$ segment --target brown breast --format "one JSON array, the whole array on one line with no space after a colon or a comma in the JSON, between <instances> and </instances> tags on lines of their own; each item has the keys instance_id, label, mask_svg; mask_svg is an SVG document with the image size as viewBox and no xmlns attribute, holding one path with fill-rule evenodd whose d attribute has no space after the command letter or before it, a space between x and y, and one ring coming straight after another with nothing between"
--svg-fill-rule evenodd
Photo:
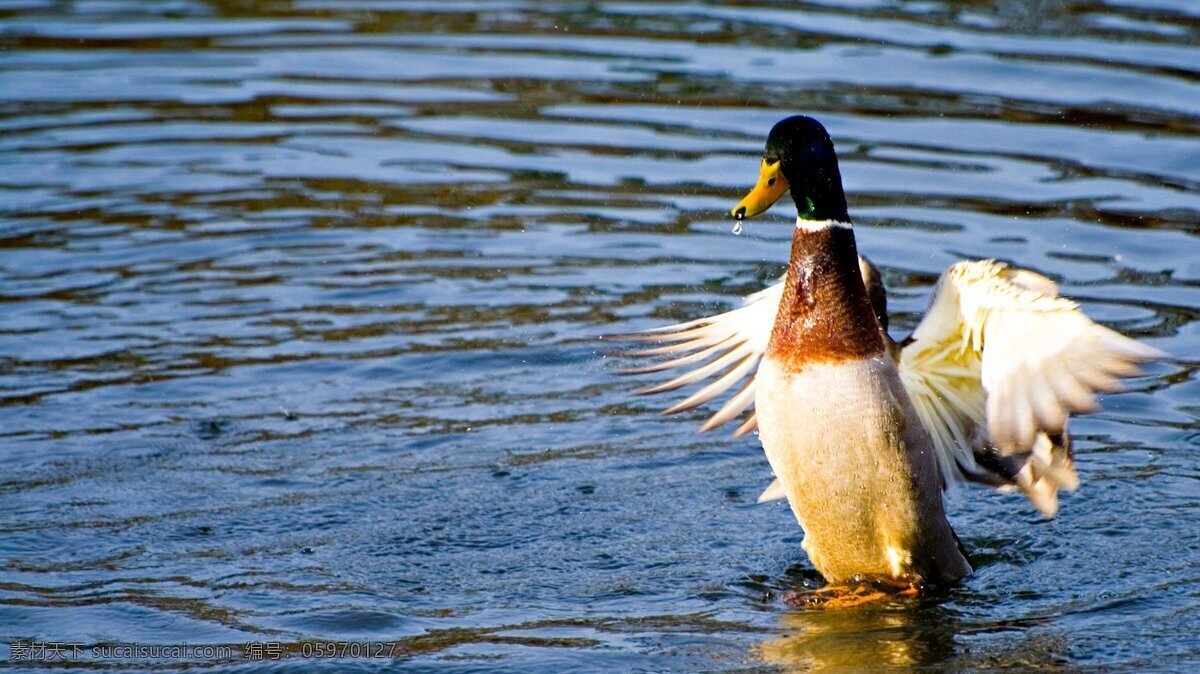
<instances>
[{"instance_id":1,"label":"brown breast","mask_svg":"<svg viewBox=\"0 0 1200 674\"><path fill-rule=\"evenodd\" d=\"M884 353L885 347L879 323L874 313L861 275L853 231L849 227L832 226L821 228L795 228L785 288L766 355L794 371L811 362L834 362L872 357Z\"/></svg>"}]
</instances>

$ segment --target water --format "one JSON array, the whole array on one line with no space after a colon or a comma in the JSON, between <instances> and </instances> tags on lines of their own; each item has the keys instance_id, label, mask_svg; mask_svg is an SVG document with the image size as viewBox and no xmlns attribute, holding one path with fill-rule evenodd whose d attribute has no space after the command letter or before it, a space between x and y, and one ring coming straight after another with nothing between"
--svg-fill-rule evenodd
<instances>
[{"instance_id":1,"label":"water","mask_svg":"<svg viewBox=\"0 0 1200 674\"><path fill-rule=\"evenodd\" d=\"M0 641L231 645L278 643L288 661L187 657L191 667L209 669L595 670L1136 669L1183 671L1200 664L1200 383L1200 13L1190 0L957 3L823 0L796 5L303 0L262 3L4 0L0 14ZM823 119L837 141L861 248L884 270L898 335L914 325L938 272L960 257L996 257L1054 276L1095 318L1176 355L1075 426L1083 487L1047 522L1018 498L965 489L948 507L980 570L946 596L846 612L794 611L779 596L819 582L799 547L800 531L784 504L754 505L770 473L755 439L693 432L704 412L662 419L662 401L634 397L595 337L716 312L780 274L791 216L783 205L733 237L727 210L755 179L762 139L775 120L800 111ZM390 658L299 659L324 641L382 642ZM180 661L108 660L110 668L175 667Z\"/></svg>"}]
</instances>

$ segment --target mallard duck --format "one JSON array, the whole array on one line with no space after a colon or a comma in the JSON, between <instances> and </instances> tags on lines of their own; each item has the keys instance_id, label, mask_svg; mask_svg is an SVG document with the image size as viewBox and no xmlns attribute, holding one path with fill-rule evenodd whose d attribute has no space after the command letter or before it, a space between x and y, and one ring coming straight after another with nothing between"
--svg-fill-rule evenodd
<instances>
[{"instance_id":1,"label":"mallard duck","mask_svg":"<svg viewBox=\"0 0 1200 674\"><path fill-rule=\"evenodd\" d=\"M788 268L781 281L745 299L743 306L731 312L634 334L631 339L659 344L633 353L646 356L672 355L672 359L627 371L640 374L688 367L690 371L640 393L660 393L710 379L709 383L663 413L682 412L706 403L742 381L743 385L700 429L708 431L753 408L734 436L756 429L776 479L759 499L786 498L804 533L802 547L829 584L866 580L909 589L952 582L973 571L965 551L945 515L942 493L947 486L967 480L1022 493L1046 517L1058 511L1058 489L1074 490L1079 483L1067 433L1068 414L1097 410L1097 392L1119 391L1119 378L1139 374L1136 364L1160 357L1161 353L1091 321L1044 276L991 260L956 263L940 277L928 310L911 336L897 343L888 336L885 292L878 272L857 250L834 145L824 127L812 118L794 115L775 124L767 139L756 186L731 210L737 222L756 217L789 192L798 208Z\"/></svg>"}]
</instances>

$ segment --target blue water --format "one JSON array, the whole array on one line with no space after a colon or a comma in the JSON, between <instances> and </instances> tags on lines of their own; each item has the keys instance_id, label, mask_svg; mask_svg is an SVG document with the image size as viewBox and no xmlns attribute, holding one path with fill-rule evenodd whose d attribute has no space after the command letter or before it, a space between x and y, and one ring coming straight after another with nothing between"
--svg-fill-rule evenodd
<instances>
[{"instance_id":1,"label":"blue water","mask_svg":"<svg viewBox=\"0 0 1200 674\"><path fill-rule=\"evenodd\" d=\"M1188 0L954 2L861 0L747 4L302 0L263 3L0 0L0 654L13 660L12 642L234 646L234 656L74 662L113 669L504 671L1192 670L1200 663L1200 10ZM821 118L837 142L860 247L883 269L897 335L914 326L939 272L961 257L995 257L1052 276L1093 318L1175 355L1073 426L1082 487L1045 521L1019 497L966 488L949 496L950 515L979 571L946 595L846 611L796 610L780 596L821 583L799 546L801 532L784 504L753 504L771 475L756 438L694 433L703 412L659 418L662 401L635 397L595 337L718 312L782 272L791 227L785 206L733 236L725 212L754 179L764 134L777 119L798 112ZM370 641L385 657L314 658L316 644ZM282 659L245 659L246 643L278 644Z\"/></svg>"}]
</instances>

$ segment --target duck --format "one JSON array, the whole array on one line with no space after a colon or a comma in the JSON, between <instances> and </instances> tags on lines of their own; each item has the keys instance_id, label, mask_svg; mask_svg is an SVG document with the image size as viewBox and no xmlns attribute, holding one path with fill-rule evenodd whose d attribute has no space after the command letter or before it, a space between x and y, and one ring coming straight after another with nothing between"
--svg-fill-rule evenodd
<instances>
[{"instance_id":1,"label":"duck","mask_svg":"<svg viewBox=\"0 0 1200 674\"><path fill-rule=\"evenodd\" d=\"M1121 380L1141 374L1139 365L1165 356L1162 352L1090 320L1048 277L991 259L957 262L939 277L927 310L910 336L897 341L889 337L886 293L879 270L858 252L833 140L821 122L800 114L779 121L768 133L756 184L730 211L739 227L790 194L797 211L786 272L778 282L750 296L730 312L621 336L638 344L628 355L653 358L650 364L623 370L624 374L682 373L638 393L658 394L705 382L698 390L662 412L669 415L693 409L736 390L699 428L704 433L743 416L733 436L756 432L775 477L758 501L786 499L804 534L801 547L831 588L866 583L908 593L956 582L974 571L967 551L948 520L942 494L965 481L1023 494L1042 516L1056 515L1060 493L1080 486L1067 427L1069 416L1098 410L1098 394L1122 390Z\"/></svg>"}]
</instances>

